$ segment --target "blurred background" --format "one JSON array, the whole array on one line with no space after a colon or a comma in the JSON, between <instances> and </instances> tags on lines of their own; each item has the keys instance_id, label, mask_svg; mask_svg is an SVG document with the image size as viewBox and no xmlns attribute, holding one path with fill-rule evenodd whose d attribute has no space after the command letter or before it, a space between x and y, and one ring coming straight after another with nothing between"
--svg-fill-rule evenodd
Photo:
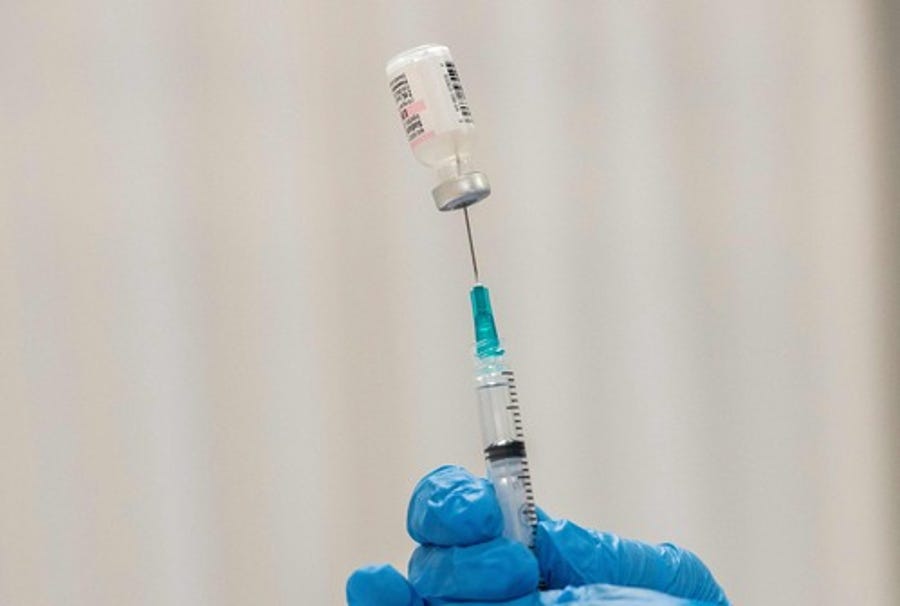
<instances>
[{"instance_id":1,"label":"blurred background","mask_svg":"<svg viewBox=\"0 0 900 606\"><path fill-rule=\"evenodd\" d=\"M342 604L344 579L355 566L386 560L403 569L412 544L405 534L405 508L412 486L423 473L445 462L483 469L471 377L470 270L462 215L437 213L430 196L433 176L409 152L383 76L384 62L396 52L427 42L447 43L454 53L479 128L479 165L491 178L495 194L471 212L483 278L492 288L499 326L518 374L539 504L552 514L639 539L682 543L703 556L737 605L897 604L900 599L900 432L898 359L898 6L891 2L449 2L159 1L9 2L0 5L0 602L11 605Z\"/></svg>"}]
</instances>

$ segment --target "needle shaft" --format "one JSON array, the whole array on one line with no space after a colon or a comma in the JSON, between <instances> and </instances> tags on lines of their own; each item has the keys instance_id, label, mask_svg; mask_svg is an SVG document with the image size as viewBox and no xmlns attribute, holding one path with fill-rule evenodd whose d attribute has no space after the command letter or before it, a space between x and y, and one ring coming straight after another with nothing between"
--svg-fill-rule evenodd
<instances>
[{"instance_id":1,"label":"needle shaft","mask_svg":"<svg viewBox=\"0 0 900 606\"><path fill-rule=\"evenodd\" d=\"M464 207L463 210L467 234L475 281L477 284L479 281L479 275L478 268L472 234L468 212L467 207Z\"/></svg>"}]
</instances>

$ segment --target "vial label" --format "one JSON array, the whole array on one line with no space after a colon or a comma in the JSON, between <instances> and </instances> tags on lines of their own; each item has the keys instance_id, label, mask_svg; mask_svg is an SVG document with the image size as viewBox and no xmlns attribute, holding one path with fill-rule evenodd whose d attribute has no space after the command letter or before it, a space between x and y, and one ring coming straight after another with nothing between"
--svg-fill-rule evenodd
<instances>
[{"instance_id":1,"label":"vial label","mask_svg":"<svg viewBox=\"0 0 900 606\"><path fill-rule=\"evenodd\" d=\"M434 137L465 127L471 127L473 123L471 111L455 65L452 61L437 58L417 62L403 70L389 81L389 86L397 107L407 139L413 149Z\"/></svg>"},{"instance_id":2,"label":"vial label","mask_svg":"<svg viewBox=\"0 0 900 606\"><path fill-rule=\"evenodd\" d=\"M433 130L426 133L423 123L421 113L425 108L425 100L415 99L412 89L406 74L402 73L390 81L390 87L408 140L413 147L425 140L425 135L434 136Z\"/></svg>"},{"instance_id":3,"label":"vial label","mask_svg":"<svg viewBox=\"0 0 900 606\"><path fill-rule=\"evenodd\" d=\"M460 123L467 123L471 124L473 122L470 109L456 68L453 62L449 61L445 61L441 63L445 73L444 78Z\"/></svg>"}]
</instances>

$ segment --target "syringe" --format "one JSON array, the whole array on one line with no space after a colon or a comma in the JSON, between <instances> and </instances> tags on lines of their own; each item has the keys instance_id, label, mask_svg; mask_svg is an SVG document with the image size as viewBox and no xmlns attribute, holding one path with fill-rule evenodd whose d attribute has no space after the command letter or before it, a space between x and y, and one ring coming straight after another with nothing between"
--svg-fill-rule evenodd
<instances>
[{"instance_id":1,"label":"syringe","mask_svg":"<svg viewBox=\"0 0 900 606\"><path fill-rule=\"evenodd\" d=\"M523 424L514 374L505 361L505 352L499 340L488 289L480 281L468 209L464 208L465 223L475 282L470 294L475 334L475 380L482 437L488 477L494 487L504 519L504 536L533 548L537 519L529 465L525 445Z\"/></svg>"},{"instance_id":2,"label":"syringe","mask_svg":"<svg viewBox=\"0 0 900 606\"><path fill-rule=\"evenodd\" d=\"M504 536L533 548L537 520L529 466L527 459L522 421L514 373L505 362L503 350L499 342L487 287L477 282L470 292L476 338L475 358L476 364L475 377L482 437L488 477L494 488L504 519Z\"/></svg>"}]
</instances>

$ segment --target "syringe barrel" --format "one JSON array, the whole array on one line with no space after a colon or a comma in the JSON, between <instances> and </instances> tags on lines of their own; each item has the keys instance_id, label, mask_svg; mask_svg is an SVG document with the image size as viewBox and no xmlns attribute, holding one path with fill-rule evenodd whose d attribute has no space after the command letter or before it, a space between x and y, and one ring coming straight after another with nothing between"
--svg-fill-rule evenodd
<instances>
[{"instance_id":1,"label":"syringe barrel","mask_svg":"<svg viewBox=\"0 0 900 606\"><path fill-rule=\"evenodd\" d=\"M528 476L527 459L523 456L487 462L487 476L493 486L503 516L504 524L503 536L521 543L530 548L534 547L534 539L536 519L533 506L530 502L528 496L531 486L522 479Z\"/></svg>"},{"instance_id":2,"label":"syringe barrel","mask_svg":"<svg viewBox=\"0 0 900 606\"><path fill-rule=\"evenodd\" d=\"M479 358L476 376L476 388L488 477L494 487L504 518L504 536L533 547L536 515L514 374L504 364L501 356L485 358Z\"/></svg>"},{"instance_id":3,"label":"syringe barrel","mask_svg":"<svg viewBox=\"0 0 900 606\"><path fill-rule=\"evenodd\" d=\"M519 409L514 377L511 371L501 364L496 362L480 366L476 381L476 387L479 403L479 412L485 449L498 444L506 444L524 441L521 428L521 415Z\"/></svg>"}]
</instances>

